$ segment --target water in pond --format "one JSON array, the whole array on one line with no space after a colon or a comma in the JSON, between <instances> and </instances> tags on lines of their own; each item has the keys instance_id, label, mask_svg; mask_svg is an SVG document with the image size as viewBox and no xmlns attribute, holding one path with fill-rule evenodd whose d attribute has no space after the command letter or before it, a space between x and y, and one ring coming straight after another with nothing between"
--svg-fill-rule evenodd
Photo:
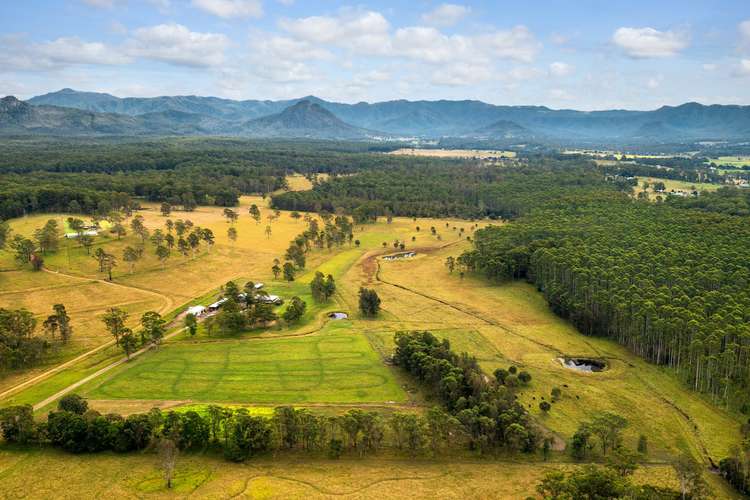
<instances>
[{"instance_id":1,"label":"water in pond","mask_svg":"<svg viewBox=\"0 0 750 500\"><path fill-rule=\"evenodd\" d=\"M329 318L336 320L346 319L348 318L348 314L341 312L333 312L328 315Z\"/></svg>"},{"instance_id":2,"label":"water in pond","mask_svg":"<svg viewBox=\"0 0 750 500\"><path fill-rule=\"evenodd\" d=\"M569 368L584 372L600 372L606 369L607 363L601 360L582 358L566 358L562 360L564 366Z\"/></svg>"}]
</instances>

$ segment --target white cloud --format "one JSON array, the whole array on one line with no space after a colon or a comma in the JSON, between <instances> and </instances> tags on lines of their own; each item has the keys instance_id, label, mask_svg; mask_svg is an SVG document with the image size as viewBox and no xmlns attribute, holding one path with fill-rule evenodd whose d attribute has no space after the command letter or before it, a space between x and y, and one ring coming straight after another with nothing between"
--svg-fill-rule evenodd
<instances>
[{"instance_id":1,"label":"white cloud","mask_svg":"<svg viewBox=\"0 0 750 500\"><path fill-rule=\"evenodd\" d=\"M390 46L389 33L390 25L383 15L375 11L351 12L347 11L338 16L314 16L296 19L281 19L280 24L281 28L301 40L313 43L329 44L350 49L356 52L368 54L381 54L387 52Z\"/></svg>"},{"instance_id":2,"label":"white cloud","mask_svg":"<svg viewBox=\"0 0 750 500\"><path fill-rule=\"evenodd\" d=\"M192 0L192 5L209 13L222 18L245 18L250 17L255 18L259 18L263 16L263 10L261 0Z\"/></svg>"},{"instance_id":3,"label":"white cloud","mask_svg":"<svg viewBox=\"0 0 750 500\"><path fill-rule=\"evenodd\" d=\"M744 21L739 24L740 40L740 49L744 51L750 52L750 19Z\"/></svg>"},{"instance_id":4,"label":"white cloud","mask_svg":"<svg viewBox=\"0 0 750 500\"><path fill-rule=\"evenodd\" d=\"M443 3L435 9L423 15L422 18L423 22L429 25L436 26L453 26L470 13L471 9L468 7L462 5Z\"/></svg>"},{"instance_id":5,"label":"white cloud","mask_svg":"<svg viewBox=\"0 0 750 500\"><path fill-rule=\"evenodd\" d=\"M736 68L734 74L737 76L750 76L750 59L741 59Z\"/></svg>"},{"instance_id":6,"label":"white cloud","mask_svg":"<svg viewBox=\"0 0 750 500\"><path fill-rule=\"evenodd\" d=\"M556 88L549 90L548 94L549 98L558 101L569 101L575 98L570 93L563 89Z\"/></svg>"},{"instance_id":7,"label":"white cloud","mask_svg":"<svg viewBox=\"0 0 750 500\"><path fill-rule=\"evenodd\" d=\"M477 65L461 62L454 64L446 65L435 71L434 72L430 82L436 85L451 86L458 86L475 85L489 80L493 78L493 72L491 68L485 65Z\"/></svg>"},{"instance_id":8,"label":"white cloud","mask_svg":"<svg viewBox=\"0 0 750 500\"><path fill-rule=\"evenodd\" d=\"M629 56L635 58L661 58L674 56L688 46L688 36L684 33L679 33L671 31L659 31L649 27L639 28L622 27L616 30L612 38L613 42L625 52Z\"/></svg>"},{"instance_id":9,"label":"white cloud","mask_svg":"<svg viewBox=\"0 0 750 500\"><path fill-rule=\"evenodd\" d=\"M647 80L646 85L649 89L653 90L656 89L661 86L661 84L663 80L663 76L662 75L659 75L652 77Z\"/></svg>"},{"instance_id":10,"label":"white cloud","mask_svg":"<svg viewBox=\"0 0 750 500\"><path fill-rule=\"evenodd\" d=\"M111 8L114 6L115 0L83 0L84 3L93 7L102 8Z\"/></svg>"},{"instance_id":11,"label":"white cloud","mask_svg":"<svg viewBox=\"0 0 750 500\"><path fill-rule=\"evenodd\" d=\"M0 65L8 69L18 69L31 71L57 69L74 65L118 65L130 62L130 58L122 53L116 48L97 42L87 42L77 37L62 37L51 41L40 43L29 43L24 37L10 35L0 38L0 45L3 49L0 53Z\"/></svg>"},{"instance_id":12,"label":"white cloud","mask_svg":"<svg viewBox=\"0 0 750 500\"><path fill-rule=\"evenodd\" d=\"M434 27L424 26L403 27L391 33L391 25L382 14L372 11L343 11L339 16L316 16L298 19L281 19L280 27L294 37L315 44L325 44L362 54L409 58L434 63L456 62L470 60L475 63L479 61L489 62L494 58L531 62L542 46L526 26L517 26L509 30L497 30L485 34L469 36L461 35L446 35Z\"/></svg>"},{"instance_id":13,"label":"white cloud","mask_svg":"<svg viewBox=\"0 0 750 500\"><path fill-rule=\"evenodd\" d=\"M228 38L224 34L192 32L184 26L179 24L162 24L156 26L136 29L131 40L126 43L128 54L178 65L197 67L204 67L221 65L224 61L224 52L229 44Z\"/></svg>"},{"instance_id":14,"label":"white cloud","mask_svg":"<svg viewBox=\"0 0 750 500\"><path fill-rule=\"evenodd\" d=\"M558 77L564 77L568 76L572 74L574 70L573 66L567 63L563 62L552 62L549 67L549 72L551 76Z\"/></svg>"}]
</instances>

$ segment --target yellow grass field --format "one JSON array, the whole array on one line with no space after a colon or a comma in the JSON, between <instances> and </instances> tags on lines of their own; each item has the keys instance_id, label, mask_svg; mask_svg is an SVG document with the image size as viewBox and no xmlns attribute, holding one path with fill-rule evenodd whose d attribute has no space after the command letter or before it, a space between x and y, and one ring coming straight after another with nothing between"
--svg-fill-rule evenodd
<instances>
[{"instance_id":1,"label":"yellow grass field","mask_svg":"<svg viewBox=\"0 0 750 500\"><path fill-rule=\"evenodd\" d=\"M388 153L394 155L417 156L427 157L450 158L479 159L504 158L516 158L516 153L512 151L492 150L444 149L429 149L403 148Z\"/></svg>"},{"instance_id":2,"label":"yellow grass field","mask_svg":"<svg viewBox=\"0 0 750 500\"><path fill-rule=\"evenodd\" d=\"M671 190L677 192L681 191L689 193L695 190L699 192L706 191L714 191L723 186L721 184L703 183L693 183L682 181L662 178L642 177L638 177L638 184L634 189L636 195L643 190L643 183L648 182L650 186L647 190L650 199L653 200L658 196L666 197ZM654 191L653 186L654 182L663 182L665 185L665 193L658 193Z\"/></svg>"}]
</instances>

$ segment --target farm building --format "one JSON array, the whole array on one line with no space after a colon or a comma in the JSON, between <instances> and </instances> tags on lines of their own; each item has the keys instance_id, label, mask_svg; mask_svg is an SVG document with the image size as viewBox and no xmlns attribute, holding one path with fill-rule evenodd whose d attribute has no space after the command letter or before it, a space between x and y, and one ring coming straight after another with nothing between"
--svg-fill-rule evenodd
<instances>
[{"instance_id":1,"label":"farm building","mask_svg":"<svg viewBox=\"0 0 750 500\"><path fill-rule=\"evenodd\" d=\"M201 316L207 312L207 308L204 306L200 305L196 305L188 308L186 311L187 314L191 314L197 317Z\"/></svg>"},{"instance_id":2,"label":"farm building","mask_svg":"<svg viewBox=\"0 0 750 500\"><path fill-rule=\"evenodd\" d=\"M269 304L274 304L279 305L283 303L283 301L280 296L274 295L266 295L264 296L259 296L258 299L261 302Z\"/></svg>"},{"instance_id":3,"label":"farm building","mask_svg":"<svg viewBox=\"0 0 750 500\"><path fill-rule=\"evenodd\" d=\"M260 282L259 283L255 283L254 286L255 289L258 290L262 289L264 287L264 283Z\"/></svg>"},{"instance_id":4,"label":"farm building","mask_svg":"<svg viewBox=\"0 0 750 500\"><path fill-rule=\"evenodd\" d=\"M208 310L211 311L215 311L219 309L228 299L227 298L223 298L219 300L208 306Z\"/></svg>"}]
</instances>

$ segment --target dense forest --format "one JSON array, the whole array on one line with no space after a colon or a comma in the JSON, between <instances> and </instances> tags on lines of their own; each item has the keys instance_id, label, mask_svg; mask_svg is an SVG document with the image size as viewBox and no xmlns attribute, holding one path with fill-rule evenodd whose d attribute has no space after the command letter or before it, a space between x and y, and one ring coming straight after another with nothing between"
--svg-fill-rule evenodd
<instances>
[{"instance_id":1,"label":"dense forest","mask_svg":"<svg viewBox=\"0 0 750 500\"><path fill-rule=\"evenodd\" d=\"M696 389L739 406L745 405L750 387L750 325L750 225L742 218L625 199L604 202L591 201L585 204L541 210L507 227L492 227L478 231L475 236L475 249L463 255L459 262L494 279L527 279L538 286L556 313L571 320L584 334L611 337L648 360L673 367Z\"/></svg>"},{"instance_id":2,"label":"dense forest","mask_svg":"<svg viewBox=\"0 0 750 500\"><path fill-rule=\"evenodd\" d=\"M449 160L415 159L381 154L375 147L348 143L262 142L214 139L173 139L145 142L80 141L58 142L54 140L6 141L0 144L4 152L0 160L0 220L35 212L101 213L135 204L139 198L151 201L166 201L175 206L215 205L234 206L242 194L269 193L285 187L284 177L289 173L350 173L377 167L386 170L408 164L421 165L451 165L459 162Z\"/></svg>"},{"instance_id":3,"label":"dense forest","mask_svg":"<svg viewBox=\"0 0 750 500\"><path fill-rule=\"evenodd\" d=\"M745 216L750 215L750 189L731 187L723 187L714 192L707 192L696 198L669 198L668 201L671 205L682 208L693 208L711 212L721 213L730 215Z\"/></svg>"},{"instance_id":4,"label":"dense forest","mask_svg":"<svg viewBox=\"0 0 750 500\"><path fill-rule=\"evenodd\" d=\"M412 165L408 167L370 170L351 176L339 176L315 186L311 191L283 193L272 197L273 206L279 209L334 212L339 207L357 216L357 210L376 215L395 215L419 217L510 218L519 216L536 207L548 204L553 199L562 207L575 202L582 193L587 193L586 197L600 197L604 199L617 195L621 186L606 181L604 175L591 164L571 161L540 159L533 164L506 168L491 166L471 165L442 166L438 164L426 166Z\"/></svg>"}]
</instances>

